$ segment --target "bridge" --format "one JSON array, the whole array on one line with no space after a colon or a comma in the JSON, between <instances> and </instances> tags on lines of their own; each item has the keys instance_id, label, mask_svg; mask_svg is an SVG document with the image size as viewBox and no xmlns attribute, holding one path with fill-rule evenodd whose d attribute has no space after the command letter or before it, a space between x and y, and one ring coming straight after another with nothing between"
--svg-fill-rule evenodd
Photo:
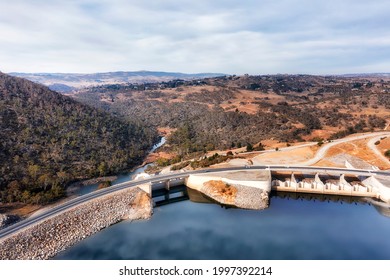
<instances>
[{"instance_id":1,"label":"bridge","mask_svg":"<svg viewBox=\"0 0 390 280\"><path fill-rule=\"evenodd\" d=\"M239 171L244 171L250 173L263 172L267 172L271 173L270 180L265 183L269 185L269 191L273 190L297 192L316 193L332 194L354 196L362 196L379 198L385 202L390 204L390 188L380 183L377 178L381 178L390 182L390 172L375 170L367 170L325 167L293 166L246 166L244 167L235 167L206 169L183 172L177 172L166 174L152 176L148 178L130 181L114 185L108 188L99 190L73 199L65 202L42 213L19 222L0 231L0 239L6 237L32 225L39 223L60 213L68 210L80 204L117 191L133 187L141 187L148 192L154 199L161 198L156 204L160 205L186 199L185 187L189 182L190 178L196 176L212 176L217 175L223 177L221 174L230 174ZM256 185L256 181L251 182Z\"/></svg>"}]
</instances>

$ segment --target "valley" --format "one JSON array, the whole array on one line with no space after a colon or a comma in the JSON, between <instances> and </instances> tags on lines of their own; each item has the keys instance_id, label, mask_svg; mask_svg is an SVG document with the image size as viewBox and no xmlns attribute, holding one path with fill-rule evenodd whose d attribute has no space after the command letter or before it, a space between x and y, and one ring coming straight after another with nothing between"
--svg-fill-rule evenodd
<instances>
[{"instance_id":1,"label":"valley","mask_svg":"<svg viewBox=\"0 0 390 280\"><path fill-rule=\"evenodd\" d=\"M43 140L31 140L37 152L29 154L31 160L21 165L28 157L24 151L3 147L3 163L13 157L13 165L2 165L2 211L29 215L45 204L64 196L66 186L71 182L101 176L117 174L142 163L154 163L153 168L149 167L149 173L189 170L205 167L217 168L230 166L294 164L388 170L390 166L388 158L385 154L390 148L387 133L390 121L390 78L384 74L355 76L318 76L302 75L226 76L188 80L178 79L158 82L107 84L76 89L58 94L51 92L58 100L58 109L53 110L53 104L44 100L47 90L20 79L13 81L13 90L9 89L11 77L5 77L3 104L9 110L3 110L3 125L13 125L24 133L28 133L22 115L34 111L21 111L18 107L20 103L10 94L16 89L24 94L38 89L44 93L33 95L41 103L35 103L40 112L37 116L31 115L27 119L44 124L48 119L43 115L49 112L61 112L64 103L81 108L75 110L86 115L69 127L89 126L96 131L82 140L89 148L84 148L75 142L84 132L75 132L74 137L66 131L68 124L54 116L57 126L42 126L40 134ZM111 159L98 159L96 155L109 156L108 148L113 138L104 141L105 148L96 142L96 137L105 137L114 130L109 126L116 122L131 124L130 134L120 134L122 145L133 147L118 146L111 153L119 153L133 160L117 164ZM166 137L167 141L164 146L148 155L146 151L157 141L157 134ZM88 120L92 114L101 114L101 119ZM3 138L14 137L8 143L18 138L11 133ZM14 122L12 116L15 112L18 116ZM78 149L67 148L71 144ZM62 116L72 113L68 110ZM91 153L95 155L91 163ZM23 169L29 172L22 175ZM31 98L21 102L30 102Z\"/></svg>"},{"instance_id":2,"label":"valley","mask_svg":"<svg viewBox=\"0 0 390 280\"><path fill-rule=\"evenodd\" d=\"M69 95L81 102L103 109L123 118L138 119L157 129L168 131L167 143L161 151L161 157L170 158L178 157L182 160L213 153L217 151L239 151L255 150L271 149L294 146L299 144L314 143L319 147L325 142L355 134L387 130L390 122L390 79L385 75L337 76L279 75L245 76L228 76L189 81L178 80L159 83L149 83L142 86L136 85L111 85L95 87L74 91ZM315 153L315 144L311 148Z\"/></svg>"}]
</instances>

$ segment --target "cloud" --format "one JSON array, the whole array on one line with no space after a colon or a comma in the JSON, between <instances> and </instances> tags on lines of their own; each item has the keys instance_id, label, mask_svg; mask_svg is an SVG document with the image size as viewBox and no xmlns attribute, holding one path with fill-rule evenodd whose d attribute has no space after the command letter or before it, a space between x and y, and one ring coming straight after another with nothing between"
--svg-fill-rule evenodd
<instances>
[{"instance_id":1,"label":"cloud","mask_svg":"<svg viewBox=\"0 0 390 280\"><path fill-rule=\"evenodd\" d=\"M353 0L336 1L304 0L257 1L253 0L239 1L227 0L203 1L174 0L156 1L92 0L77 1L41 0L34 1L14 0L4 5L0 12L0 44L2 48L0 55L0 70L7 72L15 71L32 72L93 72L140 69L191 72L211 72L264 74L269 73L335 73L360 71L373 72L389 71L390 61L390 20L388 16L390 8L386 0L375 0L371 1Z\"/></svg>"}]
</instances>

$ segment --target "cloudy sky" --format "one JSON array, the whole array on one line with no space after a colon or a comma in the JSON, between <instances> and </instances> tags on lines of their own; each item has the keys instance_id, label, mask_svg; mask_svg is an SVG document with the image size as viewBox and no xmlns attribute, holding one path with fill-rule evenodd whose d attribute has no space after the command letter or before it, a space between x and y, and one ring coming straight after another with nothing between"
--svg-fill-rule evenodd
<instances>
[{"instance_id":1,"label":"cloudy sky","mask_svg":"<svg viewBox=\"0 0 390 280\"><path fill-rule=\"evenodd\" d=\"M373 72L390 72L390 0L209 0L149 0L14 0L10 1L2 0L0 6L0 72L70 72L85 73L115 71L156 70L192 73L199 72L217 72L231 74L263 74L286 73L331 74Z\"/></svg>"}]
</instances>

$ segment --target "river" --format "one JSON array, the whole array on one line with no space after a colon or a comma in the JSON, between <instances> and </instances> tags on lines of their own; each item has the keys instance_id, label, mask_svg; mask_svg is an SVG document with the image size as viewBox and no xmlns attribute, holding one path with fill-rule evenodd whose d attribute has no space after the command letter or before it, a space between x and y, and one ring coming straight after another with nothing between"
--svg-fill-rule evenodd
<instances>
[{"instance_id":1,"label":"river","mask_svg":"<svg viewBox=\"0 0 390 280\"><path fill-rule=\"evenodd\" d=\"M112 226L79 243L58 255L55 259L288 259L390 259L390 218L382 215L371 205L357 201L337 201L312 199L284 197L279 194L271 197L270 208L262 211L254 211L238 209L226 209L214 204L196 203L189 201L175 203L156 208L151 219L132 222L125 221Z\"/></svg>"},{"instance_id":2,"label":"river","mask_svg":"<svg viewBox=\"0 0 390 280\"><path fill-rule=\"evenodd\" d=\"M142 173L148 168L148 166L152 165L153 163L149 164L147 164L134 170L133 171L121 174L118 175L116 180L112 181L112 184L116 184L126 182L132 180L135 175ZM97 190L99 183L89 185L79 188L75 193L75 195L79 195L78 196L86 194L91 192ZM162 137L159 142L155 144L152 148L149 153L152 153L159 148L164 145L166 141L166 137Z\"/></svg>"}]
</instances>

